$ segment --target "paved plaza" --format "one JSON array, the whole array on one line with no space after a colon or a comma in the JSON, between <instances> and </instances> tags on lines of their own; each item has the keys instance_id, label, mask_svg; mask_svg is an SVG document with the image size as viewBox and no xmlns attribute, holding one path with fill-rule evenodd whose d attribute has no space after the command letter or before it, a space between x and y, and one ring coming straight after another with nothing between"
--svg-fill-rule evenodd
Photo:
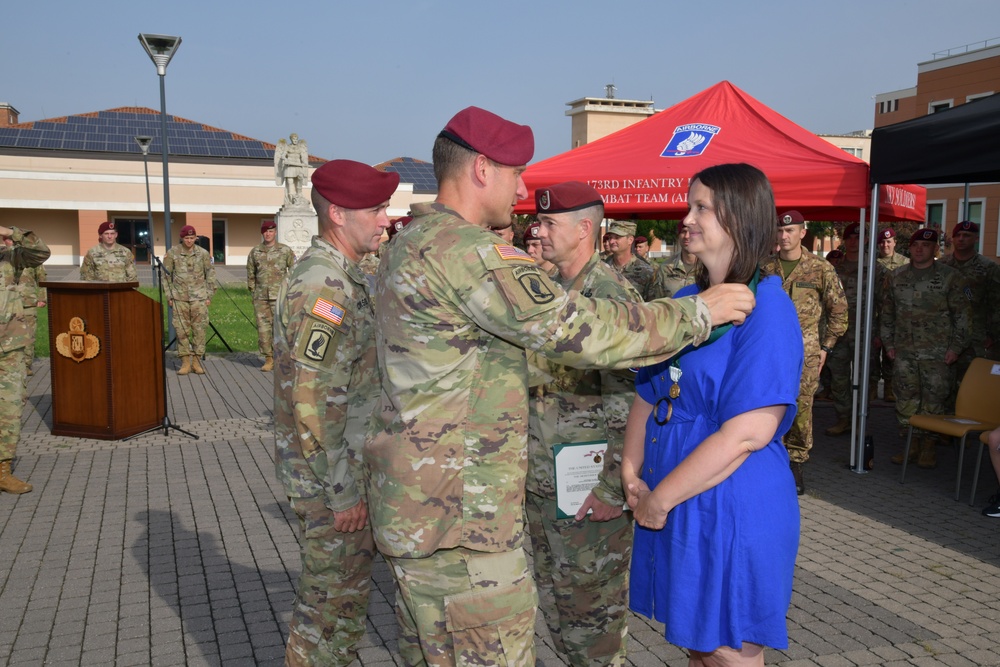
<instances>
[{"instance_id":1,"label":"paved plaza","mask_svg":"<svg viewBox=\"0 0 1000 667\"><path fill-rule=\"evenodd\" d=\"M51 436L52 410L48 359L37 360L31 376L15 473L35 485L32 494L0 496L0 665L280 665L299 566L295 519L273 475L272 375L259 372L261 361L252 353L208 357L205 376L176 376L177 358L168 357L169 415L173 423L199 436L197 440L163 429L123 442ZM905 486L899 484L899 468L888 462L898 443L891 405L875 402L871 420L876 446L876 468L863 476L848 470L848 439L822 435L835 418L830 402L817 402L815 455L806 468L807 494L801 498L803 524L789 625L792 645L785 651L767 651L767 663L791 667L873 665L1000 665L1000 521L980 516L980 507L997 486L985 460L975 508L967 504L977 444L966 457L961 503L953 499L957 452L941 447L936 471L909 469ZM379 560L360 663L365 666L402 665L397 652L391 575ZM628 664L638 666L687 664L683 652L664 641L659 624L631 617ZM542 622L538 625L538 665L562 666Z\"/></svg>"}]
</instances>

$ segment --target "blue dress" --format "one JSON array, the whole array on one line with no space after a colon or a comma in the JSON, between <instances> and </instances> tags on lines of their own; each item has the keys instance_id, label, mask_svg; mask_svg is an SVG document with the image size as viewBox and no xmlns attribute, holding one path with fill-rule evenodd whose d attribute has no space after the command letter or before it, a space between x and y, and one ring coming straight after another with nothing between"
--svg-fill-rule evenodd
<instances>
[{"instance_id":1,"label":"blue dress","mask_svg":"<svg viewBox=\"0 0 1000 667\"><path fill-rule=\"evenodd\" d=\"M718 485L673 508L662 531L636 526L631 569L630 609L665 624L665 639L675 645L708 653L723 645L739 649L744 641L781 649L788 647L786 617L791 598L793 573L799 538L799 508L788 456L781 439L794 420L803 359L802 335L795 309L776 276L759 281L756 308L742 326L735 326L710 345L692 350L681 358L680 396L672 401L673 413L667 425L656 424L655 417L665 420L667 401L661 401L646 425L645 451L642 478L652 489L691 452L730 418L764 406L787 405L786 413L771 443L750 455L734 473ZM670 386L669 361L640 370L636 383L637 394L653 406L668 395ZM677 297L698 292L693 285L679 292Z\"/></svg>"}]
</instances>

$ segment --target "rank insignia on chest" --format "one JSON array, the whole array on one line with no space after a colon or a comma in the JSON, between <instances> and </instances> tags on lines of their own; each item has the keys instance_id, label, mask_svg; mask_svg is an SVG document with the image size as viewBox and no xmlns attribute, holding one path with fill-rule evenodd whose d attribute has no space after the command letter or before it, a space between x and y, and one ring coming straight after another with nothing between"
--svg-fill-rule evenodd
<instances>
[{"instance_id":1,"label":"rank insignia on chest","mask_svg":"<svg viewBox=\"0 0 1000 667\"><path fill-rule=\"evenodd\" d=\"M493 246L499 257L505 261L524 261L534 263L534 259L524 251L511 245L497 244Z\"/></svg>"},{"instance_id":2,"label":"rank insignia on chest","mask_svg":"<svg viewBox=\"0 0 1000 667\"><path fill-rule=\"evenodd\" d=\"M344 307L337 303L323 298L317 298L311 312L318 317L330 322L338 326L342 324L345 315L345 311Z\"/></svg>"}]
</instances>

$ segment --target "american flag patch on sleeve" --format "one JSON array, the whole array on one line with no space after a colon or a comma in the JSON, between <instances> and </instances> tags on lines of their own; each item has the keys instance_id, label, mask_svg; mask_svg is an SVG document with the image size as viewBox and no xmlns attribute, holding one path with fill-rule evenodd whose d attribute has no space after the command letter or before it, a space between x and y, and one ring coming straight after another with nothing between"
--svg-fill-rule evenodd
<instances>
[{"instance_id":1,"label":"american flag patch on sleeve","mask_svg":"<svg viewBox=\"0 0 1000 667\"><path fill-rule=\"evenodd\" d=\"M345 311L344 307L334 302L322 298L318 298L311 312L313 314L338 326L342 323L345 315Z\"/></svg>"},{"instance_id":2,"label":"american flag patch on sleeve","mask_svg":"<svg viewBox=\"0 0 1000 667\"><path fill-rule=\"evenodd\" d=\"M534 259L524 251L514 246L502 244L497 244L493 247L502 260L509 261L523 261L534 262Z\"/></svg>"}]
</instances>

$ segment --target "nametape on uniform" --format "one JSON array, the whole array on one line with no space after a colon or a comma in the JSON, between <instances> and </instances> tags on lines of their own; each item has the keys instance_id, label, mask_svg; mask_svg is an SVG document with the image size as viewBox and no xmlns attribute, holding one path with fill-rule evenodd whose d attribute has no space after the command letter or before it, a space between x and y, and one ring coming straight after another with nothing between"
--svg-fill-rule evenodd
<instances>
[{"instance_id":1,"label":"nametape on uniform","mask_svg":"<svg viewBox=\"0 0 1000 667\"><path fill-rule=\"evenodd\" d=\"M311 311L313 314L338 326L342 324L345 314L345 308L338 303L318 297Z\"/></svg>"},{"instance_id":2,"label":"nametape on uniform","mask_svg":"<svg viewBox=\"0 0 1000 667\"><path fill-rule=\"evenodd\" d=\"M534 259L524 251L514 246L503 244L497 244L493 246L499 257L505 261L524 261L534 263Z\"/></svg>"}]
</instances>

